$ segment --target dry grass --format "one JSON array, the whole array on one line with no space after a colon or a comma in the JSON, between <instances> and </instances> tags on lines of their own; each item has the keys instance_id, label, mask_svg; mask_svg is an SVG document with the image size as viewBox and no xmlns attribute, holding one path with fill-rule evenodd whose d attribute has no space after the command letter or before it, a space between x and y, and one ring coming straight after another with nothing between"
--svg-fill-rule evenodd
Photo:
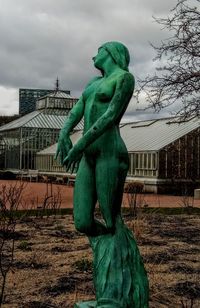
<instances>
[{"instance_id":1,"label":"dry grass","mask_svg":"<svg viewBox=\"0 0 200 308\"><path fill-rule=\"evenodd\" d=\"M71 215L61 218L35 219L22 222L17 225L18 238L16 242L14 265L9 275L5 292L5 302L2 308L24 308L73 307L74 302L84 300L94 299L94 291L92 281L92 257L87 238L75 231ZM200 216L163 216L158 214L150 215L140 216L138 222L133 222L131 216L125 218L129 226L134 229L140 250L143 257L150 281L150 308L174 307L200 307L200 269L199 265L200 255Z\"/></svg>"}]
</instances>

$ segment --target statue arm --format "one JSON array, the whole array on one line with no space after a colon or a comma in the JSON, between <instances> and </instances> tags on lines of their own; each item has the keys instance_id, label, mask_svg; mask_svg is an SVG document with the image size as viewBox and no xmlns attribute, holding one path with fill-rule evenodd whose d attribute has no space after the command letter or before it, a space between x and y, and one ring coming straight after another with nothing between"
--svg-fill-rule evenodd
<instances>
[{"instance_id":1,"label":"statue arm","mask_svg":"<svg viewBox=\"0 0 200 308\"><path fill-rule=\"evenodd\" d=\"M125 111L131 98L134 88L134 78L131 73L127 73L120 77L117 83L114 95L111 101L107 110L92 126L84 135L73 147L64 161L68 170L73 161L74 162L79 159L83 152L85 148L93 142L100 136L108 129L113 126L122 115Z\"/></svg>"},{"instance_id":2,"label":"statue arm","mask_svg":"<svg viewBox=\"0 0 200 308\"><path fill-rule=\"evenodd\" d=\"M70 137L70 133L73 129L80 121L84 114L85 104L84 93L84 91L82 95L76 104L70 112L64 125L60 132L58 142L55 158L56 160L59 154L60 156L60 160L63 165L63 163L65 158L68 154L70 150L72 147L72 143ZM98 76L94 78L87 84L86 89L94 82L100 78Z\"/></svg>"},{"instance_id":3,"label":"statue arm","mask_svg":"<svg viewBox=\"0 0 200 308\"><path fill-rule=\"evenodd\" d=\"M62 129L61 130L60 135L69 135L70 133L73 129L80 121L83 116L84 110L84 103L83 96L81 96L77 103L75 105L69 113L69 116L68 116L66 121Z\"/></svg>"},{"instance_id":4,"label":"statue arm","mask_svg":"<svg viewBox=\"0 0 200 308\"><path fill-rule=\"evenodd\" d=\"M64 125L62 129L61 128L60 136L65 135L69 135L70 133L73 129L80 121L83 116L84 112L85 105L84 101L84 91L82 95L80 98L73 108L70 112ZM97 76L98 77L95 77L87 84L85 89L86 89L94 82L99 79L101 78Z\"/></svg>"},{"instance_id":5,"label":"statue arm","mask_svg":"<svg viewBox=\"0 0 200 308\"><path fill-rule=\"evenodd\" d=\"M72 147L72 143L70 139L70 133L73 129L80 121L83 116L84 112L84 100L82 96L81 97L75 105L70 112L64 125L60 132L58 142L55 158L56 160L59 154L61 163L63 163L64 158L67 156L69 151Z\"/></svg>"}]
</instances>

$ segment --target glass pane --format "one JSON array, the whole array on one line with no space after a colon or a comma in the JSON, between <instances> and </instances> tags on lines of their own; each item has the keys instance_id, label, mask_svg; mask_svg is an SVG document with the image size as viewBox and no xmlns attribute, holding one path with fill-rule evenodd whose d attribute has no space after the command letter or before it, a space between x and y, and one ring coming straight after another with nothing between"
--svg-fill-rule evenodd
<instances>
[{"instance_id":1,"label":"glass pane","mask_svg":"<svg viewBox=\"0 0 200 308\"><path fill-rule=\"evenodd\" d=\"M136 168L139 168L139 155L137 154L135 154L135 164Z\"/></svg>"},{"instance_id":2,"label":"glass pane","mask_svg":"<svg viewBox=\"0 0 200 308\"><path fill-rule=\"evenodd\" d=\"M151 169L151 155L152 154L148 153L148 169Z\"/></svg>"},{"instance_id":3,"label":"glass pane","mask_svg":"<svg viewBox=\"0 0 200 308\"><path fill-rule=\"evenodd\" d=\"M145 152L143 155L144 165L143 163L143 168L146 169L147 167L147 155Z\"/></svg>"},{"instance_id":4,"label":"glass pane","mask_svg":"<svg viewBox=\"0 0 200 308\"><path fill-rule=\"evenodd\" d=\"M138 168L142 168L142 154L138 154L139 157Z\"/></svg>"},{"instance_id":5,"label":"glass pane","mask_svg":"<svg viewBox=\"0 0 200 308\"><path fill-rule=\"evenodd\" d=\"M154 152L152 155L152 169L156 169L156 155Z\"/></svg>"},{"instance_id":6,"label":"glass pane","mask_svg":"<svg viewBox=\"0 0 200 308\"><path fill-rule=\"evenodd\" d=\"M131 154L128 154L129 158L129 167L128 174L131 174Z\"/></svg>"}]
</instances>

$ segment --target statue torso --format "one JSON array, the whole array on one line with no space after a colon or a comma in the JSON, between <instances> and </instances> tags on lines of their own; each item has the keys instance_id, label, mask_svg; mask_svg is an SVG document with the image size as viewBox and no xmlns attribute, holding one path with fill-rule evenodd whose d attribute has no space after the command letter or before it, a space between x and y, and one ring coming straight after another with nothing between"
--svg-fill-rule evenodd
<instances>
[{"instance_id":1,"label":"statue torso","mask_svg":"<svg viewBox=\"0 0 200 308\"><path fill-rule=\"evenodd\" d=\"M85 102L84 121L85 125L84 130L85 133L104 113L105 113L114 94L116 83L116 79L112 78L110 79L106 79L103 77L99 77L90 84L89 85L85 90L83 94L84 102Z\"/></svg>"},{"instance_id":2,"label":"statue torso","mask_svg":"<svg viewBox=\"0 0 200 308\"><path fill-rule=\"evenodd\" d=\"M113 75L106 78L104 77L97 77L88 85L83 93L83 97L85 106L84 113L84 134L88 131L95 122L105 113L108 108L111 101L115 93L117 80L116 75ZM116 123L108 130L87 148L85 152L88 154L98 154L103 150L111 154L115 152L126 152L126 148L122 139L121 138L119 131L118 123Z\"/></svg>"}]
</instances>

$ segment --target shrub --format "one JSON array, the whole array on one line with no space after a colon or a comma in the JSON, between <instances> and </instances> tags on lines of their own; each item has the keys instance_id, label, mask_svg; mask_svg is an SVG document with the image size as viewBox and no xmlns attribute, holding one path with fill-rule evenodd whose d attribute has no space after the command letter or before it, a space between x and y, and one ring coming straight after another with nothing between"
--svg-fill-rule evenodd
<instances>
[{"instance_id":1,"label":"shrub","mask_svg":"<svg viewBox=\"0 0 200 308\"><path fill-rule=\"evenodd\" d=\"M127 194L128 202L131 212L131 215L132 213L134 217L137 217L137 204L138 194L140 194L142 193L144 188L144 184L140 182L134 181L126 183L125 184L124 189L124 193L126 193Z\"/></svg>"}]
</instances>

